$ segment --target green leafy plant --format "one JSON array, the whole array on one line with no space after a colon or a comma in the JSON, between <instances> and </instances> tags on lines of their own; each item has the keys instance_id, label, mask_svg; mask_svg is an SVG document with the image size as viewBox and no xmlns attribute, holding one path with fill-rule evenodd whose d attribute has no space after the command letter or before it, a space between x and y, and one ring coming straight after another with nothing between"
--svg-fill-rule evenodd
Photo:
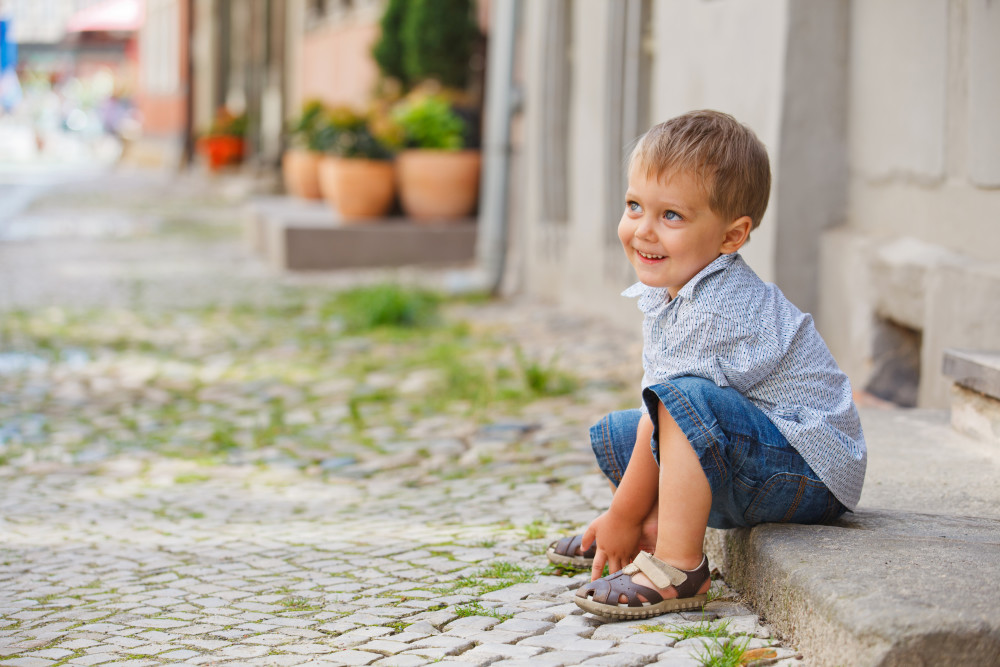
<instances>
[{"instance_id":1,"label":"green leafy plant","mask_svg":"<svg viewBox=\"0 0 1000 667\"><path fill-rule=\"evenodd\" d=\"M340 157L379 160L387 160L393 157L395 150L391 128L386 128L381 132L375 131L369 117L359 113L348 107L337 107L326 114L325 122L318 122L312 143L313 149Z\"/></svg>"},{"instance_id":2,"label":"green leafy plant","mask_svg":"<svg viewBox=\"0 0 1000 667\"><path fill-rule=\"evenodd\" d=\"M231 136L241 138L245 136L248 122L246 114L234 114L224 107L218 110L211 126L206 136Z\"/></svg>"},{"instance_id":3,"label":"green leafy plant","mask_svg":"<svg viewBox=\"0 0 1000 667\"><path fill-rule=\"evenodd\" d=\"M418 148L446 150L459 150L464 147L465 124L461 117L455 113L448 102L439 96L428 96L421 99L410 100L398 106L393 116L405 133L407 145Z\"/></svg>"},{"instance_id":4,"label":"green leafy plant","mask_svg":"<svg viewBox=\"0 0 1000 667\"><path fill-rule=\"evenodd\" d=\"M299 116L291 121L288 126L288 133L291 143L297 147L317 151L322 150L318 142L320 134L324 127L326 111L322 102L318 100L312 100L305 103Z\"/></svg>"},{"instance_id":5,"label":"green leafy plant","mask_svg":"<svg viewBox=\"0 0 1000 667\"><path fill-rule=\"evenodd\" d=\"M473 18L473 0L408 0L400 31L407 77L412 82L433 79L448 87L463 88L467 85L470 71L469 64L475 43L479 36L479 30Z\"/></svg>"},{"instance_id":6,"label":"green leafy plant","mask_svg":"<svg viewBox=\"0 0 1000 667\"><path fill-rule=\"evenodd\" d=\"M313 140L314 150L331 153L335 151L341 133L354 131L364 126L366 118L348 106L339 106L326 110L316 121L316 128Z\"/></svg>"}]
</instances>

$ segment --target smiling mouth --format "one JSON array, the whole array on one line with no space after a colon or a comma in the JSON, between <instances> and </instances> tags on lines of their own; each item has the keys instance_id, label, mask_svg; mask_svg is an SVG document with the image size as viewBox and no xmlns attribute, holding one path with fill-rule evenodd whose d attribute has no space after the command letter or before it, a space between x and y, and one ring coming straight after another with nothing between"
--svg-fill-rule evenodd
<instances>
[{"instance_id":1,"label":"smiling mouth","mask_svg":"<svg viewBox=\"0 0 1000 667\"><path fill-rule=\"evenodd\" d=\"M637 254L646 259L653 260L657 260L664 259L665 256L644 253L640 251L636 250Z\"/></svg>"}]
</instances>

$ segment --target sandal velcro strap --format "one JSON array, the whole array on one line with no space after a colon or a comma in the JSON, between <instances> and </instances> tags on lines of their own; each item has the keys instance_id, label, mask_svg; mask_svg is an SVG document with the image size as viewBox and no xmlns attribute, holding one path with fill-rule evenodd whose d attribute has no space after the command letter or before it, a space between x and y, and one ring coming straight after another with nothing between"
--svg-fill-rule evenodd
<instances>
[{"instance_id":1,"label":"sandal velcro strap","mask_svg":"<svg viewBox=\"0 0 1000 667\"><path fill-rule=\"evenodd\" d=\"M678 587L688 579L688 573L672 566L644 551L640 551L632 564L639 571L646 575L657 588L665 589L671 586Z\"/></svg>"}]
</instances>

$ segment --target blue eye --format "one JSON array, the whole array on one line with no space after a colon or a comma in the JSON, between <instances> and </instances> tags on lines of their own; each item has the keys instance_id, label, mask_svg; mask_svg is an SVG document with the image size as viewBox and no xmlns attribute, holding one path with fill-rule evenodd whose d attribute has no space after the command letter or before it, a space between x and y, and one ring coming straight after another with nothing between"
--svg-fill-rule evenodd
<instances>
[{"instance_id":1,"label":"blue eye","mask_svg":"<svg viewBox=\"0 0 1000 667\"><path fill-rule=\"evenodd\" d=\"M641 206L637 202L633 201L627 201L627 209L633 212L637 212L641 211Z\"/></svg>"},{"instance_id":2,"label":"blue eye","mask_svg":"<svg viewBox=\"0 0 1000 667\"><path fill-rule=\"evenodd\" d=\"M667 220L674 221L679 221L683 219L679 214L671 210L665 212L664 216Z\"/></svg>"}]
</instances>

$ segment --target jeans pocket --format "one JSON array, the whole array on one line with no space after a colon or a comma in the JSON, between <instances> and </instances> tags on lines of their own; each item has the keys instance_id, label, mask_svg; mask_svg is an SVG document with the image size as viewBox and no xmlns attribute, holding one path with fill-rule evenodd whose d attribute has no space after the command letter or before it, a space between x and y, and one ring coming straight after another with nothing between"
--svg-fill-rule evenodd
<instances>
[{"instance_id":1,"label":"jeans pocket","mask_svg":"<svg viewBox=\"0 0 1000 667\"><path fill-rule=\"evenodd\" d=\"M765 522L782 522L815 523L822 520L828 514L830 493L821 482L800 474L788 473L778 473L767 479L754 496L744 513L744 518L749 525Z\"/></svg>"}]
</instances>

